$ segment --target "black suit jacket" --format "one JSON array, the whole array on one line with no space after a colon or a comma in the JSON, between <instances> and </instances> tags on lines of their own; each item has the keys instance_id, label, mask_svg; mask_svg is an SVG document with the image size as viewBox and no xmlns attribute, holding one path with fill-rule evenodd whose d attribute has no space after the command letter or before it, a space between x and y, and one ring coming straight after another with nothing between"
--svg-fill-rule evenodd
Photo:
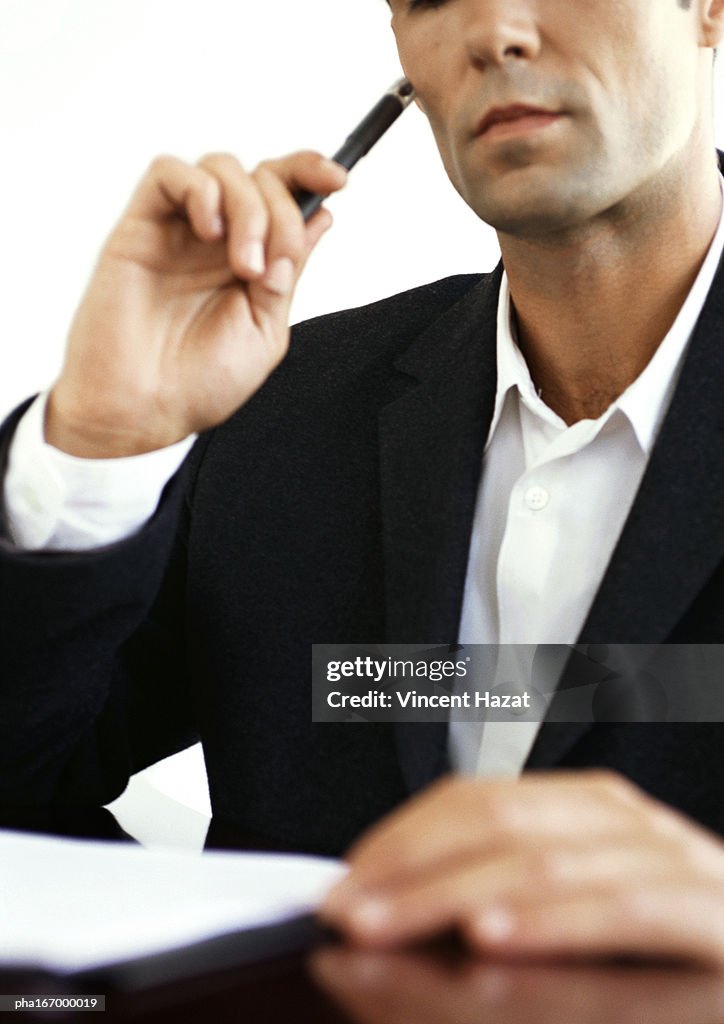
<instances>
[{"instance_id":1,"label":"black suit jacket","mask_svg":"<svg viewBox=\"0 0 724 1024\"><path fill-rule=\"evenodd\" d=\"M496 387L495 340L499 270L491 275L451 278L366 307L310 321L295 329L290 355L256 396L226 424L199 440L184 470L170 483L155 517L136 537L93 553L20 554L5 543L0 550L0 802L12 806L81 805L107 802L121 792L130 773L202 737L215 815L295 848L339 853L369 824L447 768L444 725L311 724L310 647L311 643L453 642L457 633L474 507ZM724 643L724 267L720 269L689 350L677 389L633 507L579 638L584 643ZM607 766L724 834L724 725L543 725L527 768ZM3 427L6 445L21 409Z\"/></svg>"}]
</instances>

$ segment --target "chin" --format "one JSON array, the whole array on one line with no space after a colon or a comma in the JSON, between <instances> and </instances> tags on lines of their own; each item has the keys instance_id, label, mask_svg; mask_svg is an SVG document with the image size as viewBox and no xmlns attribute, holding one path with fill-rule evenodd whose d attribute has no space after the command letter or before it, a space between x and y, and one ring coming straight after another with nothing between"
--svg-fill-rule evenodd
<instances>
[{"instance_id":1,"label":"chin","mask_svg":"<svg viewBox=\"0 0 724 1024\"><path fill-rule=\"evenodd\" d=\"M482 220L494 228L498 233L520 238L540 239L544 236L560 235L561 232L569 232L580 228L591 220L580 212L575 212L569 209L558 210L547 204L542 206L526 203L524 208L518 207L510 210L498 209L480 214Z\"/></svg>"},{"instance_id":2,"label":"chin","mask_svg":"<svg viewBox=\"0 0 724 1024\"><path fill-rule=\"evenodd\" d=\"M461 193L465 200L482 220L499 232L519 237L539 237L578 229L591 221L600 212L601 204L596 202L595 191L584 181L583 187L577 188L566 182L559 176L544 182L521 181L518 186L511 184L504 191L494 188L478 187L468 195Z\"/></svg>"}]
</instances>

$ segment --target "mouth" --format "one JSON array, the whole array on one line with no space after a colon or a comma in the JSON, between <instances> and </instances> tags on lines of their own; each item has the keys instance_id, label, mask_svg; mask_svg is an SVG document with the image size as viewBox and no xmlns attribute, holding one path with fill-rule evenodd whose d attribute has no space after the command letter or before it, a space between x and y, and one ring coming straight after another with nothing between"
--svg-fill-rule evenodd
<instances>
[{"instance_id":1,"label":"mouth","mask_svg":"<svg viewBox=\"0 0 724 1024\"><path fill-rule=\"evenodd\" d=\"M555 111L524 104L516 104L505 107L496 107L488 111L479 124L476 133L476 137L484 137L488 140L510 138L531 133L547 127L561 119L565 115L560 111Z\"/></svg>"}]
</instances>

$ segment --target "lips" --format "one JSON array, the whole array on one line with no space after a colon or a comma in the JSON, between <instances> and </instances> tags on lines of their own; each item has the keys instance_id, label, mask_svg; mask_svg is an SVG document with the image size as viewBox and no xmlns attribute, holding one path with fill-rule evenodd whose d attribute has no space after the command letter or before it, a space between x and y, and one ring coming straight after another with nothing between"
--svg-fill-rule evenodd
<instances>
[{"instance_id":1,"label":"lips","mask_svg":"<svg viewBox=\"0 0 724 1024\"><path fill-rule=\"evenodd\" d=\"M493 133L495 129L499 129L498 133L504 132L510 125L510 130L542 127L551 123L561 116L561 112L525 104L516 104L505 107L496 107L488 111L480 123L477 130L477 137Z\"/></svg>"}]
</instances>

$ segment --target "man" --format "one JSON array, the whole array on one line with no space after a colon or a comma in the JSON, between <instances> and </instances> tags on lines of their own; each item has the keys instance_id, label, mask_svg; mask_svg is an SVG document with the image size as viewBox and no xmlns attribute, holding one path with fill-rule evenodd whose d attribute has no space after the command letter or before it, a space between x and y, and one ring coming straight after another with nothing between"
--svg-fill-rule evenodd
<instances>
[{"instance_id":1,"label":"man","mask_svg":"<svg viewBox=\"0 0 724 1024\"><path fill-rule=\"evenodd\" d=\"M475 949L538 954L664 954L724 964L724 844L700 826L724 833L722 724L543 726L539 734L470 736L427 727L309 725L309 644L331 642L722 643L724 639L722 388L722 194L711 128L712 50L724 32L724 0L635 0L579 6L550 0L392 0L400 58L430 122L451 180L474 210L498 229L506 277L457 278L298 328L288 357L259 389L287 351L289 298L306 259L331 219L323 210L305 229L290 194L296 187L329 193L344 185L344 172L311 153L265 164L248 176L230 156L210 155L193 168L166 157L153 165L107 245L73 324L65 366L47 401L15 414L6 426L8 540L2 550L4 656L2 801L11 805L106 802L122 790L129 773L202 735L215 814L292 846L336 852L390 811L351 851L351 876L328 898L324 915L361 943L393 945L457 926ZM153 513L158 492L189 447L188 435L218 427L205 434ZM45 460L52 482L39 497L31 481L36 458ZM516 782L483 777L524 764L539 771ZM474 773L428 785L448 765Z\"/></svg>"}]
</instances>

